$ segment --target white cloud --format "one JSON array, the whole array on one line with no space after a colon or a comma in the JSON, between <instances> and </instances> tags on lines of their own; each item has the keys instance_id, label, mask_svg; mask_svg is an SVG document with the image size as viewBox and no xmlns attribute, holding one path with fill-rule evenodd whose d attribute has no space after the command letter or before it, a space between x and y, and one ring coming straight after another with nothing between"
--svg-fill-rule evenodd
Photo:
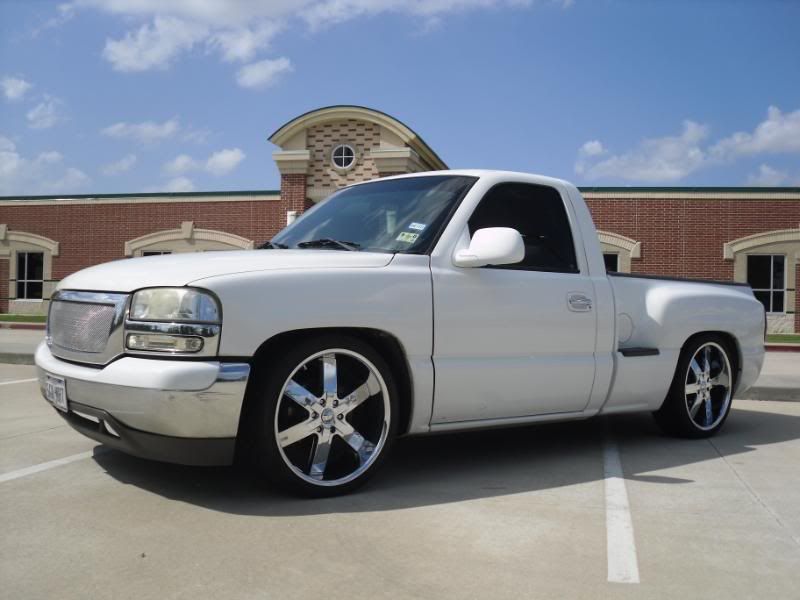
<instances>
[{"instance_id":1,"label":"white cloud","mask_svg":"<svg viewBox=\"0 0 800 600\"><path fill-rule=\"evenodd\" d=\"M236 78L237 82L241 87L254 89L263 88L274 84L282 74L293 71L293 67L288 58L283 57L276 59L267 59L241 67L237 73Z\"/></svg>"},{"instance_id":2,"label":"white cloud","mask_svg":"<svg viewBox=\"0 0 800 600\"><path fill-rule=\"evenodd\" d=\"M590 179L607 177L649 182L680 180L705 164L706 154L700 145L708 137L708 127L688 120L684 122L682 132L678 135L643 140L635 150L619 155L613 155L593 163L580 158L575 166L576 173L584 175ZM589 142L593 151L602 148L602 144Z\"/></svg>"},{"instance_id":3,"label":"white cloud","mask_svg":"<svg viewBox=\"0 0 800 600\"><path fill-rule=\"evenodd\" d=\"M599 140L588 141L580 147L574 169L576 173L589 179L614 178L646 182L670 182L680 180L699 169L722 165L743 157L783 153L800 153L800 109L785 114L772 105L767 112L767 118L756 126L752 132L738 132L707 145L708 127L688 120L684 122L683 131L678 135L644 140L633 150L620 154L607 156L608 151ZM758 172L749 176L747 181L755 185L780 185L791 181L790 175L762 164Z\"/></svg>"},{"instance_id":4,"label":"white cloud","mask_svg":"<svg viewBox=\"0 0 800 600\"><path fill-rule=\"evenodd\" d=\"M59 99L45 95L44 99L26 114L29 126L34 129L46 129L55 125L61 118L59 107L61 103Z\"/></svg>"},{"instance_id":5,"label":"white cloud","mask_svg":"<svg viewBox=\"0 0 800 600\"><path fill-rule=\"evenodd\" d=\"M219 176L227 174L234 170L245 157L245 153L237 147L232 149L224 149L218 152L213 153L206 162L206 170L212 174Z\"/></svg>"},{"instance_id":6,"label":"white cloud","mask_svg":"<svg viewBox=\"0 0 800 600\"><path fill-rule=\"evenodd\" d=\"M712 154L715 158L726 160L742 156L770 153L791 153L800 152L800 109L787 113L782 113L780 109L774 106L769 106L767 113L767 119L758 124L752 133L744 132L738 132L717 142L711 149Z\"/></svg>"},{"instance_id":7,"label":"white cloud","mask_svg":"<svg viewBox=\"0 0 800 600\"><path fill-rule=\"evenodd\" d=\"M32 84L21 78L10 77L6 76L0 80L0 85L7 100L14 101L23 99L26 93L32 88Z\"/></svg>"},{"instance_id":8,"label":"white cloud","mask_svg":"<svg viewBox=\"0 0 800 600\"><path fill-rule=\"evenodd\" d=\"M86 187L91 181L87 175L77 168L63 166L63 156L58 152L54 151L44 152L32 159L22 156L18 151L13 141L6 137L0 135L0 195L26 195L76 192Z\"/></svg>"},{"instance_id":9,"label":"white cloud","mask_svg":"<svg viewBox=\"0 0 800 600\"><path fill-rule=\"evenodd\" d=\"M212 35L209 40L209 47L219 49L223 59L228 62L251 60L257 51L267 48L273 38L281 30L281 25L274 22L264 22L251 29L247 27L220 31Z\"/></svg>"},{"instance_id":10,"label":"white cloud","mask_svg":"<svg viewBox=\"0 0 800 600\"><path fill-rule=\"evenodd\" d=\"M105 128L101 132L103 135L118 139L127 139L136 141L142 143L152 143L170 138L177 134L180 128L178 120L174 118L162 123L148 121L137 123L119 122Z\"/></svg>"},{"instance_id":11,"label":"white cloud","mask_svg":"<svg viewBox=\"0 0 800 600\"><path fill-rule=\"evenodd\" d=\"M115 70L126 72L135 72L153 69L166 69L179 54L189 50L208 36L208 30L205 26L172 17L156 16L152 25L144 24L135 32L128 32L122 39L116 40L107 39L103 53L103 57L110 62Z\"/></svg>"},{"instance_id":12,"label":"white cloud","mask_svg":"<svg viewBox=\"0 0 800 600\"><path fill-rule=\"evenodd\" d=\"M194 190L194 184L188 177L177 177L176 178L169 180L163 188L163 191L168 192L190 192Z\"/></svg>"},{"instance_id":13,"label":"white cloud","mask_svg":"<svg viewBox=\"0 0 800 600\"><path fill-rule=\"evenodd\" d=\"M591 140L583 144L579 150L579 153L584 156L599 156L607 153L601 142L597 140Z\"/></svg>"},{"instance_id":14,"label":"white cloud","mask_svg":"<svg viewBox=\"0 0 800 600\"><path fill-rule=\"evenodd\" d=\"M758 186L775 187L788 184L790 177L787 172L775 169L765 164L761 164L757 173L749 175L747 181L748 185Z\"/></svg>"},{"instance_id":15,"label":"white cloud","mask_svg":"<svg viewBox=\"0 0 800 600\"><path fill-rule=\"evenodd\" d=\"M133 168L137 162L137 157L133 154L128 154L119 160L104 166L101 170L104 175L109 176L115 176L126 172Z\"/></svg>"},{"instance_id":16,"label":"white cloud","mask_svg":"<svg viewBox=\"0 0 800 600\"><path fill-rule=\"evenodd\" d=\"M239 148L234 148L230 149L224 149L210 155L205 162L197 160L186 154L181 154L177 156L163 165L163 170L166 174L175 176L184 174L193 171L203 170L213 175L218 176L226 175L235 169L246 157L245 153Z\"/></svg>"},{"instance_id":17,"label":"white cloud","mask_svg":"<svg viewBox=\"0 0 800 600\"><path fill-rule=\"evenodd\" d=\"M164 164L163 169L165 173L172 175L179 175L199 168L199 165L190 155L182 154L177 156L172 160Z\"/></svg>"}]
</instances>

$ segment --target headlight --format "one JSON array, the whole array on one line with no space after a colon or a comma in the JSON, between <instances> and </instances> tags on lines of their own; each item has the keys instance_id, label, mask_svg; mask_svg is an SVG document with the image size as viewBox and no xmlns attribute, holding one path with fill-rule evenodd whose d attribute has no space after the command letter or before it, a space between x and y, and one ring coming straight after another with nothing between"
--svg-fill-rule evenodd
<instances>
[{"instance_id":1,"label":"headlight","mask_svg":"<svg viewBox=\"0 0 800 600\"><path fill-rule=\"evenodd\" d=\"M125 344L127 349L133 353L165 353L181 355L214 356L218 350L221 312L218 302L211 294L200 290L188 288L152 288L136 292L132 298L127 319L125 323Z\"/></svg>"},{"instance_id":2,"label":"headlight","mask_svg":"<svg viewBox=\"0 0 800 600\"><path fill-rule=\"evenodd\" d=\"M195 289L183 288L153 288L139 291L134 294L131 304L129 315L129 320L164 321L181 321L207 323L219 323L220 311L216 301L211 295Z\"/></svg>"}]
</instances>

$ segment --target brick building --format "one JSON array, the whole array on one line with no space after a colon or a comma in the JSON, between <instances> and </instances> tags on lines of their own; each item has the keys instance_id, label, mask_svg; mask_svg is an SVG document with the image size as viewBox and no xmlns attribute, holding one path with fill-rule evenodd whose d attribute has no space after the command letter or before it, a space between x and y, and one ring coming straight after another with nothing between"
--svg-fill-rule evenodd
<instances>
[{"instance_id":1,"label":"brick building","mask_svg":"<svg viewBox=\"0 0 800 600\"><path fill-rule=\"evenodd\" d=\"M0 198L0 312L44 314L52 291L59 280L81 268L115 259L161 253L251 248L272 236L296 216L343 185L393 174L443 169L448 167L417 134L397 119L378 111L354 106L336 106L305 113L282 126L268 139L279 148L273 155L281 175L281 190L264 191L10 197ZM637 273L726 280L748 281L767 308L771 332L800 332L800 296L794 292L800 277L800 188L593 188L581 189L592 211L609 269Z\"/></svg>"}]
</instances>

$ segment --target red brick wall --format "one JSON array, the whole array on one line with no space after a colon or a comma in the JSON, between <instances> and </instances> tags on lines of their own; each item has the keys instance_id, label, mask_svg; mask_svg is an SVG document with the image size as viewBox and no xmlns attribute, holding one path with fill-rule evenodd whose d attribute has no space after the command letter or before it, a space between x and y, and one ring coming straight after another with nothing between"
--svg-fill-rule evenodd
<instances>
[{"instance_id":1,"label":"red brick wall","mask_svg":"<svg viewBox=\"0 0 800 600\"><path fill-rule=\"evenodd\" d=\"M285 211L281 210L282 201L254 201L193 202L101 204L26 205L0 208L0 222L7 223L9 229L35 233L60 242L59 256L53 258L52 278L57 280L85 267L124 257L124 243L134 238L159 230L179 228L182 221L193 221L196 228L218 230L239 235L259 243L271 237L285 226ZM8 284L8 272L0 276L0 297L7 298L8 294L1 286ZM8 261L0 261L0 269L7 268Z\"/></svg>"},{"instance_id":2,"label":"red brick wall","mask_svg":"<svg viewBox=\"0 0 800 600\"><path fill-rule=\"evenodd\" d=\"M302 174L281 174L281 203L282 210L283 226L286 226L286 212L292 210L297 211L298 216L305 210L314 204L306 198L306 175Z\"/></svg>"},{"instance_id":3,"label":"red brick wall","mask_svg":"<svg viewBox=\"0 0 800 600\"><path fill-rule=\"evenodd\" d=\"M749 235L796 226L800 219L800 203L794 201L732 200L702 200L656 199L649 198L641 200L621 199L586 199L598 229L627 236L641 242L641 258L632 260L632 272L671 276L733 280L733 261L723 260L723 243Z\"/></svg>"},{"instance_id":4,"label":"red brick wall","mask_svg":"<svg viewBox=\"0 0 800 600\"><path fill-rule=\"evenodd\" d=\"M800 294L796 290L795 297L795 306L794 308L795 312L794 319L794 329L795 333L800 333ZM800 288L800 264L795 265L795 287L796 289Z\"/></svg>"}]
</instances>

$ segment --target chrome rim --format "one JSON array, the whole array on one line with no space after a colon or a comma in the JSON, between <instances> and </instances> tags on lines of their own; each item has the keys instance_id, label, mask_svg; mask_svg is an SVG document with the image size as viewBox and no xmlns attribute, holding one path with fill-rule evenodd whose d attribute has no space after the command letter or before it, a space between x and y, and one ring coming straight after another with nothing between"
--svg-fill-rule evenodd
<instances>
[{"instance_id":1,"label":"chrome rim","mask_svg":"<svg viewBox=\"0 0 800 600\"><path fill-rule=\"evenodd\" d=\"M284 384L279 397L274 423L275 435L281 457L297 476L307 482L321 486L334 486L348 483L363 474L375 461L382 450L388 436L391 414L388 390L379 370L361 354L345 349L328 349L310 356L293 371Z\"/></svg>"},{"instance_id":2,"label":"chrome rim","mask_svg":"<svg viewBox=\"0 0 800 600\"><path fill-rule=\"evenodd\" d=\"M732 388L732 378L730 362L724 349L716 343L710 342L700 346L691 359L685 380L685 395L686 405L690 418L699 429L706 430L712 429L719 424L727 412L731 400Z\"/></svg>"}]
</instances>

